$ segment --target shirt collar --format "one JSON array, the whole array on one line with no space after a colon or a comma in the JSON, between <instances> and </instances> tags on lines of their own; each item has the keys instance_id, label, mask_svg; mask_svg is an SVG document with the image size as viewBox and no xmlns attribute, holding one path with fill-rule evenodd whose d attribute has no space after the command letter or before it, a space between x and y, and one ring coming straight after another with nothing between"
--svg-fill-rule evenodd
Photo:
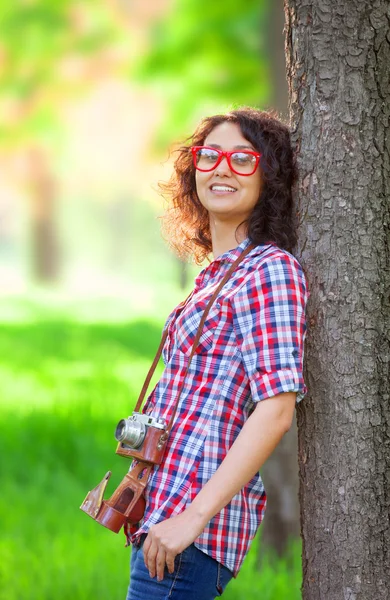
<instances>
[{"instance_id":1,"label":"shirt collar","mask_svg":"<svg viewBox=\"0 0 390 600\"><path fill-rule=\"evenodd\" d=\"M247 237L235 248L230 250L216 258L213 262L226 262L233 263L238 257L251 243L250 239ZM264 244L260 245L257 245L249 252L248 256L254 256L263 252L265 248L273 244Z\"/></svg>"},{"instance_id":2,"label":"shirt collar","mask_svg":"<svg viewBox=\"0 0 390 600\"><path fill-rule=\"evenodd\" d=\"M222 254L212 261L204 268L201 271L195 279L195 289L201 286L203 282L205 277L207 278L208 276L218 264L228 263L233 263L238 257L248 246L251 242L249 238L245 238L238 246ZM262 253L265 249L272 246L274 244L270 243L269 244L257 245L251 250L247 256L255 256Z\"/></svg>"}]
</instances>

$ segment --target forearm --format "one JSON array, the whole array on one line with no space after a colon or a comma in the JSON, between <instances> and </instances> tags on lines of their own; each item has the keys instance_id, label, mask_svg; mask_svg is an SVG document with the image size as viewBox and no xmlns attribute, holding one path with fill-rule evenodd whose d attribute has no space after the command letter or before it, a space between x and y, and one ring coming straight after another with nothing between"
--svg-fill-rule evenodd
<instances>
[{"instance_id":1,"label":"forearm","mask_svg":"<svg viewBox=\"0 0 390 600\"><path fill-rule=\"evenodd\" d=\"M219 467L210 479L198 494L190 506L180 514L152 526L149 531L143 546L144 560L152 578L157 574L158 579L163 579L165 564L171 574L174 570L174 557L190 545L200 534L210 519L224 507L242 487L246 485L268 458L290 425L295 405L296 393L284 393L267 400L261 401L247 421Z\"/></svg>"},{"instance_id":2,"label":"forearm","mask_svg":"<svg viewBox=\"0 0 390 600\"><path fill-rule=\"evenodd\" d=\"M194 519L205 526L209 520L231 501L235 494L247 484L258 471L276 447L291 424L295 403L296 393L286 393L260 402L245 424L220 466L198 494L187 510L192 514Z\"/></svg>"}]
</instances>

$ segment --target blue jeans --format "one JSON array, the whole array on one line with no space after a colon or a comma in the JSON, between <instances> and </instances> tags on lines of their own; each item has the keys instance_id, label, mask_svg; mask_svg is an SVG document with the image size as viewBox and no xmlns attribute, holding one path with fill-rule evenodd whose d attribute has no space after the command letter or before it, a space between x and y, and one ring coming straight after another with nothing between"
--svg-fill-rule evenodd
<instances>
[{"instance_id":1,"label":"blue jeans","mask_svg":"<svg viewBox=\"0 0 390 600\"><path fill-rule=\"evenodd\" d=\"M198 549L192 544L175 558L175 571L171 574L165 569L164 579L158 582L156 577L152 579L144 563L142 547L142 542L139 547L133 545L131 559L131 578L126 600L213 600L221 595L226 586L233 576L231 571Z\"/></svg>"}]
</instances>

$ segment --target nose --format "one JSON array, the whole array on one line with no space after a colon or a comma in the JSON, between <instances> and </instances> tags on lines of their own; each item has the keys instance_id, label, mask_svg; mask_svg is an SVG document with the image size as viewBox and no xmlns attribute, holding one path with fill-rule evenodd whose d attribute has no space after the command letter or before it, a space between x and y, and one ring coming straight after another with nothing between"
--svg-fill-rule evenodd
<instances>
[{"instance_id":1,"label":"nose","mask_svg":"<svg viewBox=\"0 0 390 600\"><path fill-rule=\"evenodd\" d=\"M215 169L216 174L220 176L230 176L231 174L231 170L228 163L226 155L225 157L224 155L221 161Z\"/></svg>"}]
</instances>

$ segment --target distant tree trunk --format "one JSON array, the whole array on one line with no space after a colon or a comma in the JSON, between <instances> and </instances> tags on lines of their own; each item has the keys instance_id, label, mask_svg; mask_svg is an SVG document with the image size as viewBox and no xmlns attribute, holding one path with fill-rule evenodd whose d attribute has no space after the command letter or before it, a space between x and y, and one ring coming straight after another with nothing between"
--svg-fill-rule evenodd
<instances>
[{"instance_id":1,"label":"distant tree trunk","mask_svg":"<svg viewBox=\"0 0 390 600\"><path fill-rule=\"evenodd\" d=\"M258 564L261 569L265 549L273 549L278 557L285 553L288 542L291 538L300 538L298 490L298 457L297 428L295 418L293 425L262 469L262 474L267 494L267 507L264 520L261 529L261 543L259 547ZM271 107L277 110L282 118L286 117L288 112L288 90L287 85L283 31L285 22L284 15L284 0L274 0L270 5L268 33L268 41L270 68L272 76L272 86Z\"/></svg>"},{"instance_id":2,"label":"distant tree trunk","mask_svg":"<svg viewBox=\"0 0 390 600\"><path fill-rule=\"evenodd\" d=\"M299 538L300 533L299 516L298 487L297 428L295 419L290 431L284 437L262 469L261 473L267 493L267 507L261 533L261 543L259 548L258 563L261 569L265 549L272 549L278 557L285 554L289 540L293 538Z\"/></svg>"},{"instance_id":3,"label":"distant tree trunk","mask_svg":"<svg viewBox=\"0 0 390 600\"><path fill-rule=\"evenodd\" d=\"M308 274L311 293L307 350L307 378L309 394L298 410L301 511L303 540L303 600L389 600L390 422L389 397L390 323L390 131L390 59L389 0L286 0L287 30L287 57L291 118L300 166L299 201L299 256Z\"/></svg>"},{"instance_id":4,"label":"distant tree trunk","mask_svg":"<svg viewBox=\"0 0 390 600\"><path fill-rule=\"evenodd\" d=\"M32 268L33 277L40 282L52 282L57 280L59 275L59 252L57 234L55 223L55 213L57 194L57 185L45 153L38 148L33 148L28 152L31 189L31 217L30 236Z\"/></svg>"},{"instance_id":5,"label":"distant tree trunk","mask_svg":"<svg viewBox=\"0 0 390 600\"><path fill-rule=\"evenodd\" d=\"M271 81L272 86L271 95L271 104L272 108L276 109L282 117L288 118L288 91L286 71L286 63L284 37L285 16L284 13L284 0L273 0L269 4L268 44L269 52L268 56L270 65Z\"/></svg>"},{"instance_id":6,"label":"distant tree trunk","mask_svg":"<svg viewBox=\"0 0 390 600\"><path fill-rule=\"evenodd\" d=\"M187 263L178 258L177 257L178 272L179 286L182 291L186 288L188 281L188 272Z\"/></svg>"},{"instance_id":7,"label":"distant tree trunk","mask_svg":"<svg viewBox=\"0 0 390 600\"><path fill-rule=\"evenodd\" d=\"M128 261L129 255L129 237L130 219L129 215L131 202L131 199L125 194L112 200L106 207L106 216L109 233L109 249L108 266L112 272L119 272L124 268Z\"/></svg>"}]
</instances>

